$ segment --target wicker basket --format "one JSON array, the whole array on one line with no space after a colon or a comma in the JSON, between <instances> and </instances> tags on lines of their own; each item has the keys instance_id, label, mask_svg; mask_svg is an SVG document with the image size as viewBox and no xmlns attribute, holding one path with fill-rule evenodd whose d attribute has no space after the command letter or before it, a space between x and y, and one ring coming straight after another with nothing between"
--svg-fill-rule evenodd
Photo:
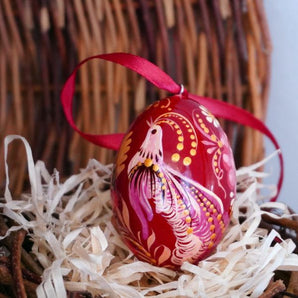
<instances>
[{"instance_id":1,"label":"wicker basket","mask_svg":"<svg viewBox=\"0 0 298 298\"><path fill-rule=\"evenodd\" d=\"M57 168L64 176L77 172L80 167L85 166L91 156L105 163L113 162L114 153L89 143L72 131L66 122L59 102L59 93L67 77L78 62L90 55L118 51L128 52L142 56L157 64L177 81L183 83L190 92L223 100L248 109L263 120L266 114L269 82L271 45L262 1L191 0L148 1L144 0L60 1L14 1L2 0L0 4L0 88L1 92L0 113L0 156L3 157L3 139L8 134L19 134L27 138L33 149L35 160L41 159L51 168ZM122 67L92 61L79 72L75 111L77 124L84 132L93 133L124 132L135 117L149 103L166 95L158 92L142 78ZM223 123L234 149L237 166L250 164L263 157L263 141L259 133L230 123ZM9 167L18 169L17 174L11 176L11 189L19 195L26 187L26 162L21 158L24 154L22 147L14 145L9 154ZM4 167L0 167L0 179L2 187L4 182Z\"/></svg>"},{"instance_id":2,"label":"wicker basket","mask_svg":"<svg viewBox=\"0 0 298 298\"><path fill-rule=\"evenodd\" d=\"M223 100L251 111L257 117L264 120L266 115L270 74L271 43L262 0L151 0L80 0L68 1L62 0L40 1L1 0L0 5L0 155L3 159L3 140L7 134L18 134L24 136L31 145L35 160L43 160L49 169L56 168L65 178L85 166L90 158L95 158L104 164L113 162L114 152L99 148L83 139L72 131L65 119L61 108L59 95L64 82L77 63L87 57L96 54L120 51L140 55L157 64L179 83L183 83L191 93ZM131 122L149 103L166 95L145 82L143 78L119 66L101 62L91 61L80 70L76 93L75 109L76 123L83 132L94 133L125 132ZM234 150L237 166L250 164L262 159L264 152L262 136L258 132L230 123L221 122ZM8 159L11 172L10 187L16 197L28 187L28 180L23 145L15 143L9 151ZM20 251L25 235L21 230L3 243L8 248L14 247L13 253L18 255L18 266L15 270L21 274ZM32 263L29 267L35 284L25 283L26 293L34 296L41 272ZM297 221L287 222L275 222L265 217L262 223L269 229L278 225L282 230L286 227L293 229L297 233ZM14 286L10 273L1 271L0 289ZM0 170L1 194L5 184L5 171L2 165ZM6 224L0 216L0 234L5 233ZM297 272L292 274L290 286L295 287ZM1 285L3 275L11 280ZM272 296L274 288L267 293ZM30 261L31 257L21 257Z\"/></svg>"}]
</instances>

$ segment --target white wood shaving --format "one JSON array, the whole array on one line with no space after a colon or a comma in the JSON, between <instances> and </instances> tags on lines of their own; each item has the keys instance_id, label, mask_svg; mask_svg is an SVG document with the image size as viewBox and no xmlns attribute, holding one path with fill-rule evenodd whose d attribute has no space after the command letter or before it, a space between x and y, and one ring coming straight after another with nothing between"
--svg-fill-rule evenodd
<instances>
[{"instance_id":1,"label":"white wood shaving","mask_svg":"<svg viewBox=\"0 0 298 298\"><path fill-rule=\"evenodd\" d=\"M105 166L95 160L90 160L86 168L64 181L60 181L59 174L56 170L51 176L42 160L34 164L30 147L25 139L19 136L8 136L5 140L5 166L7 178L5 194L0 204L4 214L17 222L20 226L11 227L6 236L13 231L22 228L28 232L33 242L32 251L44 269L41 285L37 289L37 297L66 297L66 291L88 291L93 295L99 294L105 297L182 297L257 297L262 294L276 269L298 271L298 256L293 253L295 246L292 240L285 239L280 243L274 243L275 237L282 238L274 229L268 234L267 230L258 228L262 214L267 213L260 208L267 207L280 209L284 217L291 217L287 207L281 203L265 203L260 193L261 188L268 188L272 195L276 191L274 187L258 184L256 177L263 177L264 173L258 172L258 168L268 161L272 156L257 164L237 171L238 185L247 189L241 193L238 193L233 208L231 223L214 254L196 265L184 263L180 273L164 268L159 268L137 260L122 242L111 222L112 213L110 203L109 183L112 171L112 165ZM13 199L9 189L9 178L7 160L8 145L15 139L22 140L26 149L31 192L23 195L20 199ZM239 218L244 216L246 220L240 224ZM272 216L277 216L266 212Z\"/></svg>"}]
</instances>

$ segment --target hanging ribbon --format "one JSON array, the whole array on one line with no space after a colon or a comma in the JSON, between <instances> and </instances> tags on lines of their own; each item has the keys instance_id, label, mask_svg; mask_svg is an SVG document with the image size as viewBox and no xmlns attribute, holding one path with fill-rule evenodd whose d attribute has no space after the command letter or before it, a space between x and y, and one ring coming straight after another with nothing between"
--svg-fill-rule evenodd
<instances>
[{"instance_id":1,"label":"hanging ribbon","mask_svg":"<svg viewBox=\"0 0 298 298\"><path fill-rule=\"evenodd\" d=\"M72 106L75 89L75 80L77 72L81 66L90 60L95 59L101 59L122 65L138 73L157 87L173 94L180 94L184 98L190 98L200 103L210 110L216 117L220 117L252 128L258 130L269 138L279 152L280 170L280 175L277 186L277 194L271 201L276 200L280 192L283 180L283 174L284 170L283 157L280 150L280 146L274 136L264 123L245 110L227 103L209 98L197 96L186 91L169 76L154 64L141 57L126 53L112 53L93 56L82 61L74 70L66 82L61 93L61 101L67 119L73 129L79 133L82 137L95 144L109 149L118 150L120 146L124 134L119 133L115 134L96 135L85 133L79 130L74 122L72 110Z\"/></svg>"}]
</instances>

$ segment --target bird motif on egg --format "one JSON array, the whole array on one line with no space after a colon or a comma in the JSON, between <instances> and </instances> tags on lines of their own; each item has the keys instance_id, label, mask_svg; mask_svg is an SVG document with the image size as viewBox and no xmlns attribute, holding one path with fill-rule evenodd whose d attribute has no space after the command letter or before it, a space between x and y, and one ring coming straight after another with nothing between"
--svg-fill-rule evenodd
<instances>
[{"instance_id":1,"label":"bird motif on egg","mask_svg":"<svg viewBox=\"0 0 298 298\"><path fill-rule=\"evenodd\" d=\"M232 202L235 197L235 187L236 183L234 159L228 140L217 119L203 106L193 100L177 95L160 100L148 107L133 123L124 138L117 156L113 177L112 202L114 214L114 224L122 239L139 260L148 262L154 265L177 269L186 261L196 263L208 256L220 241L229 222Z\"/></svg>"}]
</instances>

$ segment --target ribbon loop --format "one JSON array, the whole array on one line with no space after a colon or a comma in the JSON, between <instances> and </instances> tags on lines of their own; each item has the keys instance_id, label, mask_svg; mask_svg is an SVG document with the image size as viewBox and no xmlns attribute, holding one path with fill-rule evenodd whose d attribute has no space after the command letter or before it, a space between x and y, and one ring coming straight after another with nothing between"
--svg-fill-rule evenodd
<instances>
[{"instance_id":1,"label":"ribbon loop","mask_svg":"<svg viewBox=\"0 0 298 298\"><path fill-rule=\"evenodd\" d=\"M267 136L272 142L276 149L280 150L280 146L274 136L264 123L245 110L227 103L221 101L189 94L182 84L180 85L175 82L171 77L164 72L156 65L141 57L126 53L117 53L103 54L90 57L79 63L67 80L61 92L61 100L65 115L72 128L79 133L82 137L95 144L109 149L118 150L124 135L120 133L116 134L98 135L90 134L80 131L74 122L72 110L74 92L75 90L75 80L77 72L82 65L93 59L100 59L119 64L136 72L152 83L152 84L161 89L173 94L179 94L185 98L187 97L192 99L207 107L215 116L230 120L243 125L248 126L261 132ZM277 194L271 201L275 201L281 189L283 178L283 167L284 169L282 153L279 154L280 166L280 176L277 187Z\"/></svg>"},{"instance_id":2,"label":"ribbon loop","mask_svg":"<svg viewBox=\"0 0 298 298\"><path fill-rule=\"evenodd\" d=\"M85 133L78 129L74 122L72 108L75 89L75 81L76 75L80 67L91 60L100 59L112 62L119 64L136 72L152 83L153 85L170 93L175 94L179 94L181 87L175 81L158 67L156 65L141 57L126 53L112 53L108 54L103 54L89 57L78 64L66 82L61 92L61 100L65 115L72 128L79 133L82 137L95 144L109 149L118 150L120 146L124 134L115 134L97 135Z\"/></svg>"}]
</instances>

